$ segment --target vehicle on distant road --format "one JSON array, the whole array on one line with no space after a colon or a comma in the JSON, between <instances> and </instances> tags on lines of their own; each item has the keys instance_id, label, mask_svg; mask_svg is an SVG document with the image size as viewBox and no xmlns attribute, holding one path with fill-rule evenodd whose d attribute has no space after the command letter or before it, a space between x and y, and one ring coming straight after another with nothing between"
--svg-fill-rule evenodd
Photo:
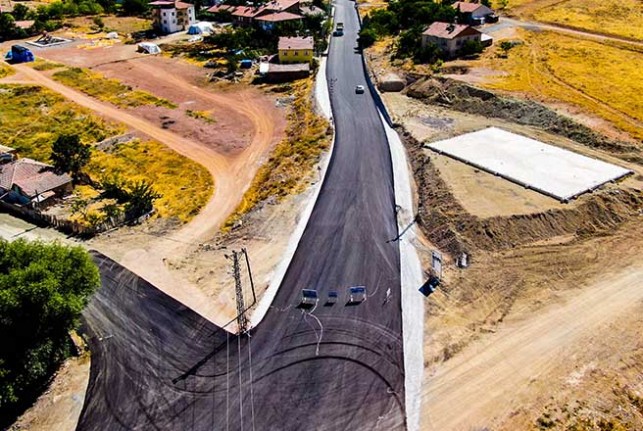
<instances>
[{"instance_id":1,"label":"vehicle on distant road","mask_svg":"<svg viewBox=\"0 0 643 431\"><path fill-rule=\"evenodd\" d=\"M357 85L355 89L356 94L363 94L365 91L365 87L362 85Z\"/></svg>"},{"instance_id":2,"label":"vehicle on distant road","mask_svg":"<svg viewBox=\"0 0 643 431\"><path fill-rule=\"evenodd\" d=\"M318 301L318 293L316 290L310 289L302 289L302 296L300 302L300 306L307 306L316 305Z\"/></svg>"},{"instance_id":3,"label":"vehicle on distant road","mask_svg":"<svg viewBox=\"0 0 643 431\"><path fill-rule=\"evenodd\" d=\"M366 300L366 287L364 286L352 286L354 287L349 287L349 301L347 301L351 304L355 304L363 302Z\"/></svg>"},{"instance_id":4,"label":"vehicle on distant road","mask_svg":"<svg viewBox=\"0 0 643 431\"><path fill-rule=\"evenodd\" d=\"M344 32L344 26L343 22L338 22L336 25L335 31L333 32L334 36L343 36Z\"/></svg>"}]
</instances>

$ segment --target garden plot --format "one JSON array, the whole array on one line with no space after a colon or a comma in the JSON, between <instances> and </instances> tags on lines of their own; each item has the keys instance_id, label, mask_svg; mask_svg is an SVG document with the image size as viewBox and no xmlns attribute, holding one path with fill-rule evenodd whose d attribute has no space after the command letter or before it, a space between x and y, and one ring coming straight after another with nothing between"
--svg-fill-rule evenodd
<instances>
[{"instance_id":1,"label":"garden plot","mask_svg":"<svg viewBox=\"0 0 643 431\"><path fill-rule=\"evenodd\" d=\"M513 182L564 202L568 201L586 192L594 190L607 182L616 180L633 172L618 166L588 157L496 128L492 127L486 129L430 144L429 148Z\"/></svg>"}]
</instances>

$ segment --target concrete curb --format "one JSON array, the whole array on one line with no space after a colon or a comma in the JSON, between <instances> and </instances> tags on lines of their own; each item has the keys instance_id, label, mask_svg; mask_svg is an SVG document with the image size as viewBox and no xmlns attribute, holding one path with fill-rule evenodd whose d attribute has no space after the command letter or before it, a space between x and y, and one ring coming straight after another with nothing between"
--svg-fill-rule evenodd
<instances>
[{"instance_id":1,"label":"concrete curb","mask_svg":"<svg viewBox=\"0 0 643 431\"><path fill-rule=\"evenodd\" d=\"M424 304L423 297L418 290L422 283L423 274L420 260L413 244L417 239L415 228L415 216L409 164L406 155L405 149L396 131L389 126L384 115L380 115L389 144L393 169L395 198L398 208L398 232L405 233L398 239L400 250L401 285L402 324L405 378L405 398L407 430L416 431L420 429L419 424L421 404L421 390L424 367L423 344Z\"/></svg>"},{"instance_id":2,"label":"concrete curb","mask_svg":"<svg viewBox=\"0 0 643 431\"><path fill-rule=\"evenodd\" d=\"M281 285L295 253L301 240L311 214L317 201L322 186L325 180L328 168L333 152L335 140L335 135L333 132L330 149L323 157L320 163L320 179L314 186L312 194L308 203L300 216L297 226L290 238L289 244L270 284L252 315L250 319L250 328L257 326L264 318L272 303ZM326 74L327 59L325 57L321 59L315 86L315 98L317 105L323 116L330 120L332 113L330 98Z\"/></svg>"}]
</instances>

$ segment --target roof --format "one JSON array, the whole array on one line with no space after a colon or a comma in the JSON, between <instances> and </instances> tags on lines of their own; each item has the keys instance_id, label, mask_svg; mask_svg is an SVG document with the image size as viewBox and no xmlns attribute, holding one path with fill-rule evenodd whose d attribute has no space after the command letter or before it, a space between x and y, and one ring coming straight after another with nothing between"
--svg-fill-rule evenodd
<instances>
[{"instance_id":1,"label":"roof","mask_svg":"<svg viewBox=\"0 0 643 431\"><path fill-rule=\"evenodd\" d=\"M264 7L255 7L241 6L236 8L232 11L232 15L238 17L247 17L252 18L265 11Z\"/></svg>"},{"instance_id":2,"label":"roof","mask_svg":"<svg viewBox=\"0 0 643 431\"><path fill-rule=\"evenodd\" d=\"M302 50L312 50L314 46L314 39L311 37L280 37L278 43L278 49L281 50L291 49Z\"/></svg>"},{"instance_id":3,"label":"roof","mask_svg":"<svg viewBox=\"0 0 643 431\"><path fill-rule=\"evenodd\" d=\"M4 165L0 166L0 188L7 190L12 189L14 185L18 186L24 195L31 198L59 187L72 182L72 178L66 174L57 174L53 171L51 166L28 158L23 158Z\"/></svg>"},{"instance_id":4,"label":"roof","mask_svg":"<svg viewBox=\"0 0 643 431\"><path fill-rule=\"evenodd\" d=\"M15 21L14 23L16 27L24 29L30 29L35 23L35 21L33 20L21 20L19 21Z\"/></svg>"},{"instance_id":5,"label":"roof","mask_svg":"<svg viewBox=\"0 0 643 431\"><path fill-rule=\"evenodd\" d=\"M422 33L425 35L432 36L445 39L453 39L459 36L469 35L480 32L468 25L456 24L449 23L443 22L434 22Z\"/></svg>"},{"instance_id":6,"label":"roof","mask_svg":"<svg viewBox=\"0 0 643 431\"><path fill-rule=\"evenodd\" d=\"M5 146L0 144L0 153L11 153L15 152L15 149L11 147Z\"/></svg>"},{"instance_id":7,"label":"roof","mask_svg":"<svg viewBox=\"0 0 643 431\"><path fill-rule=\"evenodd\" d=\"M173 1L157 0L159 1L150 2L149 5L152 6L161 6L159 7L168 6L172 6L177 9L187 9L194 6L192 4L186 3L179 1Z\"/></svg>"},{"instance_id":8,"label":"roof","mask_svg":"<svg viewBox=\"0 0 643 431\"><path fill-rule=\"evenodd\" d=\"M475 11L479 8L483 6L483 5L476 3L470 3L462 1L457 1L451 6L456 9L458 9L459 8L461 12L466 13L471 13Z\"/></svg>"},{"instance_id":9,"label":"roof","mask_svg":"<svg viewBox=\"0 0 643 431\"><path fill-rule=\"evenodd\" d=\"M257 21L276 22L280 22L294 20L299 20L303 18L302 16L288 12L279 12L260 16L256 18Z\"/></svg>"},{"instance_id":10,"label":"roof","mask_svg":"<svg viewBox=\"0 0 643 431\"><path fill-rule=\"evenodd\" d=\"M236 6L229 5L225 4L220 4L207 9L207 12L214 13L228 11L228 12L232 12L236 10Z\"/></svg>"},{"instance_id":11,"label":"roof","mask_svg":"<svg viewBox=\"0 0 643 431\"><path fill-rule=\"evenodd\" d=\"M310 71L310 67L309 63L282 64L268 63L268 69L267 73L284 73L299 72Z\"/></svg>"}]
</instances>

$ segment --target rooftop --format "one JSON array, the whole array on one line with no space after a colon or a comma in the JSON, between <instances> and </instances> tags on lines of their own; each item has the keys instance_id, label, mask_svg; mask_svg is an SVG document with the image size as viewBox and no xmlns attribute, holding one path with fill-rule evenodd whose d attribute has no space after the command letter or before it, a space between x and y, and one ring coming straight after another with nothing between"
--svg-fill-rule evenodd
<instances>
[{"instance_id":1,"label":"rooftop","mask_svg":"<svg viewBox=\"0 0 643 431\"><path fill-rule=\"evenodd\" d=\"M470 3L462 1L458 1L453 4L452 7L459 10L464 13L471 13L483 6L482 4L474 3Z\"/></svg>"},{"instance_id":2,"label":"rooftop","mask_svg":"<svg viewBox=\"0 0 643 431\"><path fill-rule=\"evenodd\" d=\"M475 33L479 33L479 31L473 28L468 25L447 23L448 22L433 22L423 33L424 35L433 36L440 38L448 39L452 39L458 36L465 31L469 34Z\"/></svg>"},{"instance_id":3,"label":"rooftop","mask_svg":"<svg viewBox=\"0 0 643 431\"><path fill-rule=\"evenodd\" d=\"M298 20L302 19L302 16L288 12L276 12L278 13L273 13L260 16L256 18L257 21L276 22L280 22L294 20Z\"/></svg>"},{"instance_id":4,"label":"rooftop","mask_svg":"<svg viewBox=\"0 0 643 431\"><path fill-rule=\"evenodd\" d=\"M0 166L0 188L7 190L12 189L14 185L19 187L24 195L31 198L71 182L72 178L66 174L57 174L53 171L51 166L28 158L23 158L4 165Z\"/></svg>"},{"instance_id":5,"label":"rooftop","mask_svg":"<svg viewBox=\"0 0 643 431\"><path fill-rule=\"evenodd\" d=\"M291 49L292 50L312 50L314 46L314 39L311 37L280 37L278 43L278 49L281 50Z\"/></svg>"}]
</instances>

